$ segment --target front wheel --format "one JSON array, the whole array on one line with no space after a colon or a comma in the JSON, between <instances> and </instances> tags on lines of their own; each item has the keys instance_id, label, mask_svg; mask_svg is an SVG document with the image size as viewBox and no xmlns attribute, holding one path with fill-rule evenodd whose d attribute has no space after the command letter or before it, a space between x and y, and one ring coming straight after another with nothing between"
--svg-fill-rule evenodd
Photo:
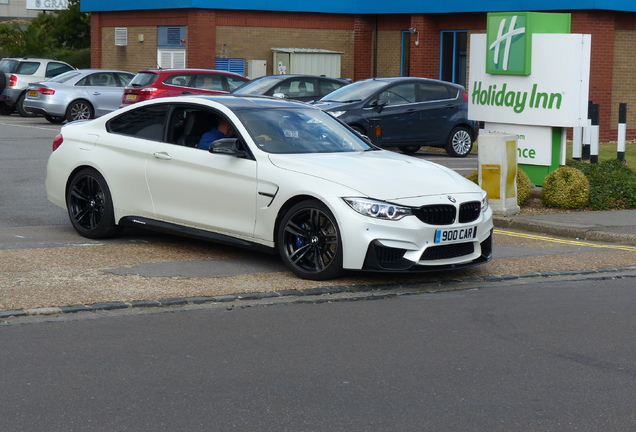
<instances>
[{"instance_id":1,"label":"front wheel","mask_svg":"<svg viewBox=\"0 0 636 432\"><path fill-rule=\"evenodd\" d=\"M473 144L472 136L468 130L462 127L455 127L451 132L449 136L448 141L446 147L446 151L450 156L457 157L465 157L471 152Z\"/></svg>"},{"instance_id":2,"label":"front wheel","mask_svg":"<svg viewBox=\"0 0 636 432\"><path fill-rule=\"evenodd\" d=\"M83 100L79 100L71 103L68 107L66 113L66 121L71 122L77 120L92 119L94 114L91 104Z\"/></svg>"},{"instance_id":3,"label":"front wheel","mask_svg":"<svg viewBox=\"0 0 636 432\"><path fill-rule=\"evenodd\" d=\"M68 187L66 200L69 217L74 228L82 236L93 239L111 238L121 231L121 227L117 226L115 222L112 198L107 184L103 176L94 169L87 168L80 171L74 175Z\"/></svg>"},{"instance_id":4,"label":"front wheel","mask_svg":"<svg viewBox=\"0 0 636 432\"><path fill-rule=\"evenodd\" d=\"M334 216L324 204L316 200L308 200L296 204L286 212L279 227L277 238L277 246L280 254L286 266L300 278L312 280L326 280L335 278L341 275L343 270L342 245L340 231Z\"/></svg>"}]
</instances>

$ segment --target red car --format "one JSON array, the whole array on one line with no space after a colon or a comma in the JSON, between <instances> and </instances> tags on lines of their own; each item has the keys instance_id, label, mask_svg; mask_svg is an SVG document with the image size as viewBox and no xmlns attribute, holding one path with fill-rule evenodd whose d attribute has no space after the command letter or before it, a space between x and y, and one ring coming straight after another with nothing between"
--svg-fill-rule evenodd
<instances>
[{"instance_id":1,"label":"red car","mask_svg":"<svg viewBox=\"0 0 636 432\"><path fill-rule=\"evenodd\" d=\"M124 89L122 100L122 107L140 101L163 97L187 94L217 94L228 93L250 80L240 75L224 71L201 69L151 69L138 72Z\"/></svg>"}]
</instances>

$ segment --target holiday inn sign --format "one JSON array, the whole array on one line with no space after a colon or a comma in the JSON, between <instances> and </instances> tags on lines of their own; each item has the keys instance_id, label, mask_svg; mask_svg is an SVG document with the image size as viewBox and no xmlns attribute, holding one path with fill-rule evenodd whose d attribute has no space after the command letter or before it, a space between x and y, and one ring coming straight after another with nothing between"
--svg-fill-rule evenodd
<instances>
[{"instance_id":1,"label":"holiday inn sign","mask_svg":"<svg viewBox=\"0 0 636 432\"><path fill-rule=\"evenodd\" d=\"M587 118L587 104L589 81L590 35L570 34L570 14L521 12L517 13L488 13L487 35L478 34L471 37L469 116L475 120L530 125L561 126L566 127L583 126Z\"/></svg>"},{"instance_id":2,"label":"holiday inn sign","mask_svg":"<svg viewBox=\"0 0 636 432\"><path fill-rule=\"evenodd\" d=\"M485 127L481 134L505 133L517 136L517 161L535 184L542 184L543 177L564 162L566 127L584 127L587 123L591 45L591 35L570 34L570 14L556 13L517 12L513 13L489 13L487 20L487 33L471 35L468 118L484 122Z\"/></svg>"}]
</instances>

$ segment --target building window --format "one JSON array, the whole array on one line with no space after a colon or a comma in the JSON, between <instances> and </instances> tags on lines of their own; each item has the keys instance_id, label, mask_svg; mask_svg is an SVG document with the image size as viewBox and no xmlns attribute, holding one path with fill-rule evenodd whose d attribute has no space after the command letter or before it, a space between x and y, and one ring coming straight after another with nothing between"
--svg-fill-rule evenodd
<instances>
[{"instance_id":1,"label":"building window","mask_svg":"<svg viewBox=\"0 0 636 432\"><path fill-rule=\"evenodd\" d=\"M446 81L460 84L466 87L467 63L467 31L441 31L440 61L440 79Z\"/></svg>"},{"instance_id":2,"label":"building window","mask_svg":"<svg viewBox=\"0 0 636 432\"><path fill-rule=\"evenodd\" d=\"M158 48L173 49L185 48L185 26L158 26Z\"/></svg>"}]
</instances>

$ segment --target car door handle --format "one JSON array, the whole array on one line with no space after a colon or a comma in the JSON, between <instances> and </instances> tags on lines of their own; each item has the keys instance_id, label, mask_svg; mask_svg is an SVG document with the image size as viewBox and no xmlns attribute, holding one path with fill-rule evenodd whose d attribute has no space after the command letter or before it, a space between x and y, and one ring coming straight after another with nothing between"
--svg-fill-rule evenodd
<instances>
[{"instance_id":1,"label":"car door handle","mask_svg":"<svg viewBox=\"0 0 636 432\"><path fill-rule=\"evenodd\" d=\"M156 152L152 154L155 158L163 160L171 160L172 158L168 153L164 152Z\"/></svg>"},{"instance_id":2,"label":"car door handle","mask_svg":"<svg viewBox=\"0 0 636 432\"><path fill-rule=\"evenodd\" d=\"M456 108L456 105L454 104L449 104L445 107L448 109L452 109Z\"/></svg>"},{"instance_id":3,"label":"car door handle","mask_svg":"<svg viewBox=\"0 0 636 432\"><path fill-rule=\"evenodd\" d=\"M101 94L100 92L96 91L95 92L94 90L93 95L97 96Z\"/></svg>"}]
</instances>

